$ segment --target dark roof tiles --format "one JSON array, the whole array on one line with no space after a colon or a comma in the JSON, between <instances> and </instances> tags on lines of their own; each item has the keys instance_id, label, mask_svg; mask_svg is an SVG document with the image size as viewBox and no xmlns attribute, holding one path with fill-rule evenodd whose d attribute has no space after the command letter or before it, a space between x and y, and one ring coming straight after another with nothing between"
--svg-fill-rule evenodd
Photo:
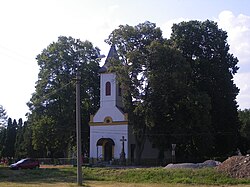
<instances>
[{"instance_id":1,"label":"dark roof tiles","mask_svg":"<svg viewBox=\"0 0 250 187\"><path fill-rule=\"evenodd\" d=\"M104 65L100 68L99 73L103 73L107 72L108 69L111 65L111 59L119 59L115 46L116 45L112 45L110 48L109 52L105 61Z\"/></svg>"}]
</instances>

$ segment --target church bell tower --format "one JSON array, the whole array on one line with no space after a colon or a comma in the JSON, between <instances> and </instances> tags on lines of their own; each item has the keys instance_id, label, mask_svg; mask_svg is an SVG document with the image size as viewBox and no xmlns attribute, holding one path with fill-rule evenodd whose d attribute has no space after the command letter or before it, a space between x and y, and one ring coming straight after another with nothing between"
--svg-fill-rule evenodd
<instances>
[{"instance_id":1,"label":"church bell tower","mask_svg":"<svg viewBox=\"0 0 250 187\"><path fill-rule=\"evenodd\" d=\"M116 75L114 72L110 71L110 68L112 68L112 63L116 63L120 61L119 60L117 52L114 45L112 45L109 52L107 57L105 61L105 63L99 71L100 75L100 107L108 108L109 107L113 107L115 106L119 108L123 108L122 99L122 95L121 97L122 91L118 82L116 79Z\"/></svg>"},{"instance_id":2,"label":"church bell tower","mask_svg":"<svg viewBox=\"0 0 250 187\"><path fill-rule=\"evenodd\" d=\"M105 61L104 65L99 69L100 77L100 107L94 116L91 116L89 124L90 128L90 158L93 158L94 161L111 161L116 159L120 159L120 155L123 150L124 153L124 159L129 155L128 150L128 134L129 136L128 119L127 114L123 110L122 95L122 91L117 80L117 75L112 69L112 65L115 63L120 63L118 55L114 45L112 45ZM124 140L122 144L121 139Z\"/></svg>"}]
</instances>

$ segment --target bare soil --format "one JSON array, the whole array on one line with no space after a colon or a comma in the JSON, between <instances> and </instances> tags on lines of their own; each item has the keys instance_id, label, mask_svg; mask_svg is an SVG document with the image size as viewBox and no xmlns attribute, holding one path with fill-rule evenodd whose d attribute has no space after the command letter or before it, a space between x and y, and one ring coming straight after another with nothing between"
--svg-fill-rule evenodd
<instances>
[{"instance_id":1,"label":"bare soil","mask_svg":"<svg viewBox=\"0 0 250 187\"><path fill-rule=\"evenodd\" d=\"M230 157L219 165L218 167L217 165L217 170L221 172L223 172L232 177L239 178L245 178L250 179L250 156L248 155L246 156L234 156Z\"/></svg>"}]
</instances>

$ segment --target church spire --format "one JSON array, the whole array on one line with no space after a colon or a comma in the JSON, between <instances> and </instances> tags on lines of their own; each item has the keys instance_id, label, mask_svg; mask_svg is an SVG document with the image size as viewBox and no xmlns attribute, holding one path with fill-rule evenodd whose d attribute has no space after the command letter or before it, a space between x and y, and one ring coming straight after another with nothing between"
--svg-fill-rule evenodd
<instances>
[{"instance_id":1,"label":"church spire","mask_svg":"<svg viewBox=\"0 0 250 187\"><path fill-rule=\"evenodd\" d=\"M118 60L119 58L114 44L111 45L111 46L108 54L104 64L99 71L99 73L103 73L107 72L108 68L112 65L111 64L112 59L114 59Z\"/></svg>"}]
</instances>

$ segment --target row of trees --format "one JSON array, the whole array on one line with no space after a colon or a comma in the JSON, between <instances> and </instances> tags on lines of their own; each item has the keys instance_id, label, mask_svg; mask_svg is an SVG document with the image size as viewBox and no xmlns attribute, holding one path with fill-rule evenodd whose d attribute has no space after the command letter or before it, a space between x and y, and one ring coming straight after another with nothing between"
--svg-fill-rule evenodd
<instances>
[{"instance_id":1,"label":"row of trees","mask_svg":"<svg viewBox=\"0 0 250 187\"><path fill-rule=\"evenodd\" d=\"M7 113L6 112L0 104L0 122L1 120L0 127L0 158L22 158L32 154L31 135L26 122L23 123L23 119L19 119L18 122L14 119L13 121L12 119L7 117Z\"/></svg>"},{"instance_id":2,"label":"row of trees","mask_svg":"<svg viewBox=\"0 0 250 187\"><path fill-rule=\"evenodd\" d=\"M33 148L32 143L32 139L31 128L27 125L27 121L23 123L22 119L19 119L18 122L14 119L13 122L11 118L7 119L7 116L5 111L1 105L0 106L0 113L1 117L0 118L1 122L0 135L0 158L23 158L29 156L39 156ZM240 131L241 139L240 141L241 145L239 146L240 150L246 153L250 146L250 140L249 136L250 132L250 109L247 109L243 110L239 110L238 112L241 126ZM48 155L46 156L50 156L52 155ZM158 135L159 136L160 132Z\"/></svg>"},{"instance_id":3,"label":"row of trees","mask_svg":"<svg viewBox=\"0 0 250 187\"><path fill-rule=\"evenodd\" d=\"M238 60L229 51L226 32L218 28L215 22L207 20L203 22L197 21L183 22L179 24L173 24L171 37L168 41L162 37L161 30L152 23L146 22L133 27L128 25L120 26L119 29L114 30L106 41L117 46L119 55L124 65L115 67L126 94L126 106L131 120L129 121L134 128L134 131L137 136L137 145L141 145L141 150L138 149L138 155L142 152L146 135L148 135L153 143L160 149L162 153L174 142L178 145L177 150L187 157L192 157L219 156L227 154L238 146L239 128L239 122L237 112L236 97L240 91L233 82L233 76L238 70L237 64Z\"/></svg>"},{"instance_id":4,"label":"row of trees","mask_svg":"<svg viewBox=\"0 0 250 187\"><path fill-rule=\"evenodd\" d=\"M237 60L229 51L226 32L218 28L215 22L207 20L203 22L197 21L184 22L173 25L170 39L163 38L161 30L155 24L148 22L142 23L135 26L123 25L113 31L105 42L116 46L121 64L114 61L112 70L116 72L122 88L125 109L129 114L129 122L133 129L137 142L136 151L138 162L147 136L160 151L159 159L163 156L164 151L173 143L177 143L177 151L186 158L201 158L215 156L224 156L232 153L240 144L240 124L238 116L236 97L240 91L233 82L233 75L238 71ZM99 60L92 57L99 56L100 50L87 41L83 42L70 37L61 37L52 43L37 56L37 60L40 70L36 84L36 90L28 104L30 111L27 124L23 125L30 136L30 149L29 156L50 157L63 157L68 156L75 151L75 91L74 80L77 69L81 74L81 101L83 150L88 153L89 131L88 123L90 114L94 114L99 109ZM247 142L245 148L249 148Z\"/></svg>"}]
</instances>

